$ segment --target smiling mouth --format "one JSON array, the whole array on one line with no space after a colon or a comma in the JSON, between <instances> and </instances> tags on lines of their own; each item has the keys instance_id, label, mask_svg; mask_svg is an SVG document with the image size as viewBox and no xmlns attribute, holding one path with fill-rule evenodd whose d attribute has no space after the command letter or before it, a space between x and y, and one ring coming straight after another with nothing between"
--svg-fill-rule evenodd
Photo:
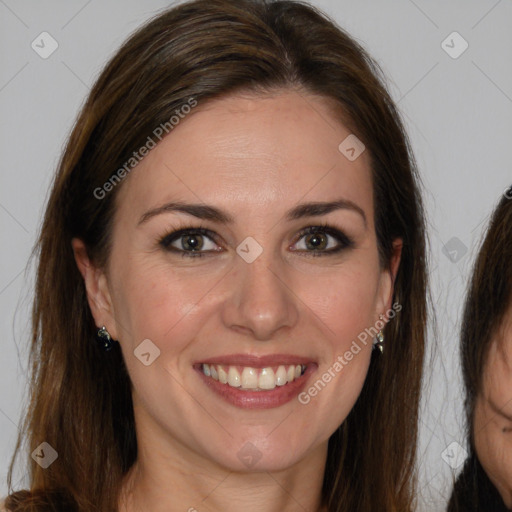
<instances>
[{"instance_id":1,"label":"smiling mouth","mask_svg":"<svg viewBox=\"0 0 512 512\"><path fill-rule=\"evenodd\" d=\"M228 386L242 390L253 391L266 391L287 385L304 375L308 365L301 364L283 365L258 368L243 366L211 364L201 363L200 368L205 376Z\"/></svg>"}]
</instances>

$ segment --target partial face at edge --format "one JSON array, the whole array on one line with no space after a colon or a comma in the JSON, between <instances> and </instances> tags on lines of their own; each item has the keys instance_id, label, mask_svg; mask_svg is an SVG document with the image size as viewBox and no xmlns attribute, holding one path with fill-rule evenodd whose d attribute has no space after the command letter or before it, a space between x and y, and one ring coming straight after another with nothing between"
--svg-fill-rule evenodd
<instances>
[{"instance_id":1,"label":"partial face at edge","mask_svg":"<svg viewBox=\"0 0 512 512\"><path fill-rule=\"evenodd\" d=\"M512 309L511 307L496 338L492 342L484 370L483 385L483 392L478 396L475 407L474 422L474 437L475 447L479 461L489 477L499 492L506 506L512 510Z\"/></svg>"},{"instance_id":2,"label":"partial face at edge","mask_svg":"<svg viewBox=\"0 0 512 512\"><path fill-rule=\"evenodd\" d=\"M135 168L119 192L108 273L100 276L90 296L96 294L106 309L92 311L98 325L105 324L120 344L134 388L134 404L139 438L188 461L197 457L234 470L248 470L241 454L249 442L261 457L255 470L283 469L325 450L328 438L348 415L362 389L370 360L372 337L356 351L353 344L364 330L372 328L391 305L392 275L380 268L374 221L373 191L369 155L365 152L351 162L337 148L350 132L334 118L326 102L316 97L285 91L274 96L232 96L200 105ZM231 365L242 375L246 367L253 367L260 376L261 366L287 369L296 362L308 368L290 397L269 398L269 405L251 406L234 387L225 395L200 370L200 362L215 361L229 374ZM233 222L225 223L159 208L176 201L211 205L230 216ZM287 219L287 213L302 203L341 201L341 206L325 214ZM150 340L161 354L147 367L133 353L143 340ZM319 391L304 405L296 395L316 385ZM172 233L189 227L196 234L174 237ZM324 224L315 235L302 233L303 229ZM242 256L252 257L261 246L262 252L251 263ZM193 248L202 250L203 257L190 257ZM341 355L344 364L333 369ZM271 358L259 364L259 357ZM396 272L399 252L393 266Z\"/></svg>"}]
</instances>

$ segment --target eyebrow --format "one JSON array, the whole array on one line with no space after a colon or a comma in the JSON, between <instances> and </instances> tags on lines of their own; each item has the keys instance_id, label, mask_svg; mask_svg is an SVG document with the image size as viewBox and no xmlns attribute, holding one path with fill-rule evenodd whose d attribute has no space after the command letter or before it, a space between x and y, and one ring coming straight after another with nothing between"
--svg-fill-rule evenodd
<instances>
[{"instance_id":1,"label":"eyebrow","mask_svg":"<svg viewBox=\"0 0 512 512\"><path fill-rule=\"evenodd\" d=\"M179 202L170 202L146 212L139 219L138 225L142 224L154 217L161 214L171 212L181 212L198 218L220 223L225 224L232 224L234 221L234 217L227 213L211 205L186 203L178 201ZM301 204L288 211L285 217L287 221L295 220L306 217L325 215L337 210L350 210L359 214L362 218L366 228L367 224L367 219L364 210L355 203L349 200L343 199L339 199L331 202L310 202Z\"/></svg>"}]
</instances>

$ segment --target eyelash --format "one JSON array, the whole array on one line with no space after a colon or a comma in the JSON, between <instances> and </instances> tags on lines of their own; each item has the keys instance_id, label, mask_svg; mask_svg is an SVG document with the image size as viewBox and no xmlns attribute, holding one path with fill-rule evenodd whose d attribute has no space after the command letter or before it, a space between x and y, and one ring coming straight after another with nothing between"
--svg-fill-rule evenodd
<instances>
[{"instance_id":1,"label":"eyelash","mask_svg":"<svg viewBox=\"0 0 512 512\"><path fill-rule=\"evenodd\" d=\"M327 224L319 224L321 225L309 226L302 229L299 233L296 243L302 239L305 235L323 233L331 236L337 240L340 245L336 248L317 252L313 251L306 251L311 257L328 256L338 253L345 249L354 247L354 241L345 234L336 228ZM177 230L166 235L160 239L159 244L165 249L172 252L180 252L182 257L188 257L195 258L205 256L214 251L187 251L170 246L171 243L186 235L201 235L209 238L216 243L216 234L208 229L200 226L198 227L190 227ZM302 250L297 252L304 252Z\"/></svg>"}]
</instances>

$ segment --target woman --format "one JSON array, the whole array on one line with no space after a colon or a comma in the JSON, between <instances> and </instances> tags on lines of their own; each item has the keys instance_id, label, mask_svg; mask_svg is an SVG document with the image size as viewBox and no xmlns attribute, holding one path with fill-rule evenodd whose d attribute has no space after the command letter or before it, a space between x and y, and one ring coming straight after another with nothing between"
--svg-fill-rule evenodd
<instances>
[{"instance_id":1,"label":"woman","mask_svg":"<svg viewBox=\"0 0 512 512\"><path fill-rule=\"evenodd\" d=\"M504 195L493 213L488 230L477 258L466 300L461 335L461 355L466 397L465 403L470 453L453 491L448 510L461 512L486 510L499 512L512 509L512 443L510 438L512 429L512 231L512 186Z\"/></svg>"},{"instance_id":2,"label":"woman","mask_svg":"<svg viewBox=\"0 0 512 512\"><path fill-rule=\"evenodd\" d=\"M34 307L32 399L25 426L31 450L29 490L14 492L6 501L7 510L92 510L105 511L236 510L408 511L413 509L416 434L425 327L425 249L423 212L414 163L402 124L373 61L349 36L309 5L291 2L197 0L163 12L128 39L99 77L76 123L58 169L39 240L39 269Z\"/></svg>"}]
</instances>

